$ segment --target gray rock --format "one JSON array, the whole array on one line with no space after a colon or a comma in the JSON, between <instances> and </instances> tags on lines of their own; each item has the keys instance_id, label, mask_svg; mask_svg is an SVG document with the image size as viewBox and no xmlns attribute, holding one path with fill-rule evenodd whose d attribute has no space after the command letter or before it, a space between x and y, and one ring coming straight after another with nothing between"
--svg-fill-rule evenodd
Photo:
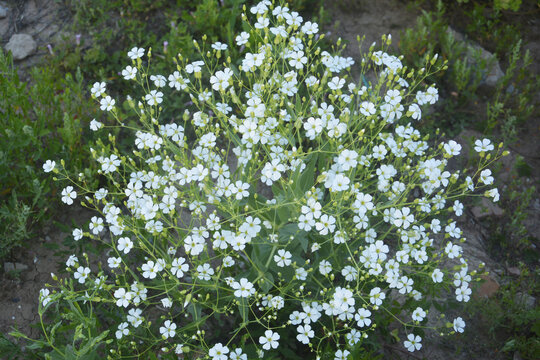
<instances>
[{"instance_id":1,"label":"gray rock","mask_svg":"<svg viewBox=\"0 0 540 360\"><path fill-rule=\"evenodd\" d=\"M10 39L8 43L5 48L7 51L11 51L13 56L13 60L21 60L29 56L35 52L37 48L37 44L31 35L25 34L14 34Z\"/></svg>"},{"instance_id":2,"label":"gray rock","mask_svg":"<svg viewBox=\"0 0 540 360\"><path fill-rule=\"evenodd\" d=\"M15 271L15 264L10 262L5 262L4 265L4 272L7 273L13 271Z\"/></svg>"},{"instance_id":3,"label":"gray rock","mask_svg":"<svg viewBox=\"0 0 540 360\"><path fill-rule=\"evenodd\" d=\"M29 267L27 265L20 263L15 263L15 270L19 271L23 271L28 270Z\"/></svg>"},{"instance_id":4,"label":"gray rock","mask_svg":"<svg viewBox=\"0 0 540 360\"><path fill-rule=\"evenodd\" d=\"M0 5L0 19L7 17L8 12L8 8L4 7L5 6Z\"/></svg>"},{"instance_id":5,"label":"gray rock","mask_svg":"<svg viewBox=\"0 0 540 360\"><path fill-rule=\"evenodd\" d=\"M7 272L18 271L24 271L28 269L28 266L24 264L20 263L5 262L4 265L4 272L9 273Z\"/></svg>"},{"instance_id":6,"label":"gray rock","mask_svg":"<svg viewBox=\"0 0 540 360\"><path fill-rule=\"evenodd\" d=\"M527 309L532 310L535 306L536 302L536 298L526 293L520 292L519 291L516 295L516 302L517 302L521 304Z\"/></svg>"},{"instance_id":7,"label":"gray rock","mask_svg":"<svg viewBox=\"0 0 540 360\"><path fill-rule=\"evenodd\" d=\"M480 219L485 217L494 216L498 217L503 215L504 213L503 209L496 205L487 198L482 198L480 205L474 206L471 210L474 216L478 219Z\"/></svg>"}]
</instances>

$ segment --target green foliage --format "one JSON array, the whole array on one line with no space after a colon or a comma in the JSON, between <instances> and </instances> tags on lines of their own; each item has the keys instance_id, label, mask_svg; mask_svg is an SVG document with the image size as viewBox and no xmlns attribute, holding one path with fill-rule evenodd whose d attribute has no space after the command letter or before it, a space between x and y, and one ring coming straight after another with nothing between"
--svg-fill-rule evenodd
<instances>
[{"instance_id":1,"label":"green foliage","mask_svg":"<svg viewBox=\"0 0 540 360\"><path fill-rule=\"evenodd\" d=\"M431 77L426 80L430 82L436 82L443 86L445 95L442 102L443 111L438 115L436 120L425 117L426 125L434 129L441 127L452 136L459 133L465 124L472 122L476 118L476 114L471 114L467 108L469 104L475 101L478 97L477 91L480 83L487 73L488 61L481 58L478 52L468 46L462 41L456 38L455 33L449 30L445 7L440 1L435 12L424 12L417 20L416 26L407 30L402 34L399 46L399 52L404 55L404 60L407 65L417 67L424 63L426 58L432 58L435 54L439 54L437 64L448 61L448 70L437 78Z\"/></svg>"},{"instance_id":2,"label":"green foliage","mask_svg":"<svg viewBox=\"0 0 540 360\"><path fill-rule=\"evenodd\" d=\"M514 25L503 23L500 14L496 12L488 16L483 16L486 10L483 5L476 4L472 10L447 7L440 0L434 11L428 12L424 11L414 28L408 29L403 33L399 46L401 54L405 54L405 63L418 67L427 58L439 53L439 61L448 60L448 71L438 79L428 78L430 82L437 82L443 86L442 118L433 119L426 117L426 125L433 128L442 128L452 137L461 131L463 127L471 127L488 134L498 134L506 143L515 141L519 127L534 114L535 104L535 93L540 87L540 80L537 76L531 75L530 68L532 62L529 53L523 51L519 32ZM465 19L466 35L495 50L495 56L490 58L482 54L480 47L471 45L466 39L458 38L456 33L449 30L448 13L457 14ZM484 84L497 59L505 60L504 73L492 89Z\"/></svg>"},{"instance_id":3,"label":"green foliage","mask_svg":"<svg viewBox=\"0 0 540 360\"><path fill-rule=\"evenodd\" d=\"M522 55L521 41L518 41L512 48L509 54L509 62L504 75L500 80L497 85L495 93L487 103L486 111L487 115L486 123L485 127L487 131L499 130L500 134L504 141L515 141L517 135L518 127L533 115L535 108L535 99L537 90L540 89L540 77L530 75L530 68L532 60L528 50Z\"/></svg>"},{"instance_id":4,"label":"green foliage","mask_svg":"<svg viewBox=\"0 0 540 360\"><path fill-rule=\"evenodd\" d=\"M498 10L505 10L518 11L521 5L522 1L523 0L492 0L491 4L493 9ZM470 2L469 0L455 0L460 4L466 4Z\"/></svg>"},{"instance_id":5,"label":"green foliage","mask_svg":"<svg viewBox=\"0 0 540 360\"><path fill-rule=\"evenodd\" d=\"M519 264L520 275L516 278L509 278L503 279L504 283L494 297L486 299L476 299L471 304L472 316L479 316L485 321L480 325L483 329L476 329L486 333L493 344L487 344L495 347L500 351L510 355L518 351L522 359L530 360L537 359L540 352L540 308L538 304L528 303L528 296L538 297L540 293L539 282L540 273L536 270L530 270L523 264Z\"/></svg>"},{"instance_id":6,"label":"green foliage","mask_svg":"<svg viewBox=\"0 0 540 360\"><path fill-rule=\"evenodd\" d=\"M43 174L42 166L45 161L59 154L64 154L66 160L74 165L74 171L83 172L87 155L83 145L83 128L87 123L80 120L91 116L91 107L84 98L83 81L80 73L60 75L47 68L35 68L31 73L29 83L21 82L9 56L0 51L0 113L0 187L0 258L6 256L13 247L18 246L31 235L31 225L41 221L49 208L51 197L56 198L56 189Z\"/></svg>"}]
</instances>

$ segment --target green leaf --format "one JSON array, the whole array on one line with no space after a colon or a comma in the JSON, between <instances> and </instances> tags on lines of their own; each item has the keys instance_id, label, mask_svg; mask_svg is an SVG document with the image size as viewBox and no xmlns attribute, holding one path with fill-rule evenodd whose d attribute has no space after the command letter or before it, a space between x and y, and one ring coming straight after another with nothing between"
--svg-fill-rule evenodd
<instances>
[{"instance_id":1,"label":"green leaf","mask_svg":"<svg viewBox=\"0 0 540 360\"><path fill-rule=\"evenodd\" d=\"M315 168L317 163L318 155L314 153L307 162L306 168L302 171L297 183L296 184L295 192L301 196L307 192L314 185L315 179Z\"/></svg>"}]
</instances>

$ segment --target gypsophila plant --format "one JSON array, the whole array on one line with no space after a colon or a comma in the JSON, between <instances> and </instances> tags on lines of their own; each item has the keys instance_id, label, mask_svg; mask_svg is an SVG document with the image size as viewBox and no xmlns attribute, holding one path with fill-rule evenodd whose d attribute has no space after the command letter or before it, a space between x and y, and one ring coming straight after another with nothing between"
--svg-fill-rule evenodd
<instances>
[{"instance_id":1,"label":"gypsophila plant","mask_svg":"<svg viewBox=\"0 0 540 360\"><path fill-rule=\"evenodd\" d=\"M145 90L143 98L127 98L128 115L121 111L122 100L107 95L107 83L95 83L91 91L102 111L109 113L116 125L136 134L132 153L120 153L111 134L92 153L109 185L95 191L79 180L68 178L63 161L48 168L58 180L67 182L61 196L66 204L78 202L97 211L88 226L72 230L74 239L92 246L98 241L109 246L99 266L85 255L71 255L65 264L71 277L58 279L54 287L41 290L40 319L54 311L69 313L63 319L76 327L75 338L112 358L175 358L227 359L270 358L289 349L314 359L331 349L334 359L349 359L371 333L391 323L398 326L402 346L411 352L421 350L424 331L431 328L444 335L463 332L466 324L461 317L428 322L427 314L445 293L456 302L468 302L476 272L462 255L464 238L456 220L463 214L463 197L488 196L497 202L499 195L488 167L504 153L487 139L476 140L477 167L468 171L450 171L447 160L460 154L461 146L454 141L442 142L422 136L414 126L427 106L438 102L437 88L423 85L425 78L439 71L435 57L426 59L425 66L418 70L404 68L399 58L385 53L391 37L384 36L380 51L375 44L358 60L319 50L319 27L285 6L265 0L243 13L244 29L232 44L196 42L199 58L174 57L176 68L168 74L153 74L150 51L133 47L121 76ZM192 100L174 119L159 117L169 100L184 91ZM42 321L46 344L61 356L64 350L53 341L56 328ZM346 73L354 65L373 82L365 85L352 81ZM94 120L91 128L106 135L111 126ZM242 58L234 60L227 56L231 46L242 50ZM126 116L138 119L137 128L123 126Z\"/></svg>"}]
</instances>

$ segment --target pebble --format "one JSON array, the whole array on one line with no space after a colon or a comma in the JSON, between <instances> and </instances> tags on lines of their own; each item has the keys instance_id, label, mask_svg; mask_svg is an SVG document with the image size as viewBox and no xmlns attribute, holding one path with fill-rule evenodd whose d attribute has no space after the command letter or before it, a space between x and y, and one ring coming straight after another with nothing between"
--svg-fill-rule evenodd
<instances>
[{"instance_id":1,"label":"pebble","mask_svg":"<svg viewBox=\"0 0 540 360\"><path fill-rule=\"evenodd\" d=\"M0 6L0 19L7 17L8 11L9 10L5 7L1 5Z\"/></svg>"},{"instance_id":2,"label":"pebble","mask_svg":"<svg viewBox=\"0 0 540 360\"><path fill-rule=\"evenodd\" d=\"M5 48L7 51L11 51L13 56L13 60L21 60L31 55L35 52L37 48L37 44L31 35L25 34L14 34L10 39L8 43Z\"/></svg>"}]
</instances>

